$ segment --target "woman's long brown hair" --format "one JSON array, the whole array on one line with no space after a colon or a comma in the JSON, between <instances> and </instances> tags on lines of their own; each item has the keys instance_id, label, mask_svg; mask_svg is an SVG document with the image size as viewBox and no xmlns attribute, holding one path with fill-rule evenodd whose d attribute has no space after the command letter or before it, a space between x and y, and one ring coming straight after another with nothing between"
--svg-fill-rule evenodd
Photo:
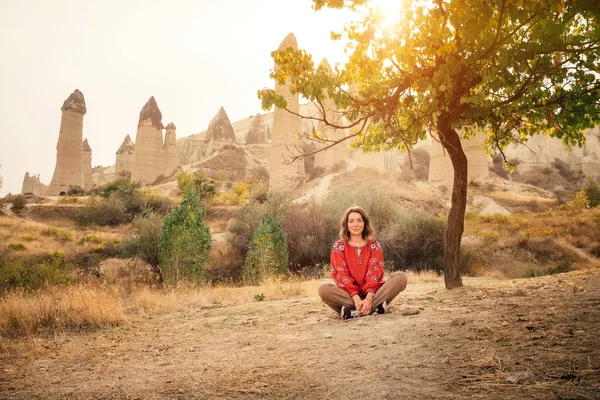
<instances>
[{"instance_id":1,"label":"woman's long brown hair","mask_svg":"<svg viewBox=\"0 0 600 400\"><path fill-rule=\"evenodd\" d=\"M368 240L372 238L375 232L370 223L370 220L366 212L362 207L358 206L352 206L345 211L343 216L340 222L340 228L339 235L340 239L346 241L350 240L350 233L348 229L348 217L350 213L354 212L360 214L364 222L364 228L362 234L363 239Z\"/></svg>"}]
</instances>

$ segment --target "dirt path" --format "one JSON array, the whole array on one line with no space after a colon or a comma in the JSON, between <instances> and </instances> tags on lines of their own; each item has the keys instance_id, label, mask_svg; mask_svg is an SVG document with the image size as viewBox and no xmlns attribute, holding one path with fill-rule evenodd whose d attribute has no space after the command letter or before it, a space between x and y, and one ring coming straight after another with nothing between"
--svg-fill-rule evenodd
<instances>
[{"instance_id":1,"label":"dirt path","mask_svg":"<svg viewBox=\"0 0 600 400\"><path fill-rule=\"evenodd\" d=\"M438 283L411 285L386 314L347 321L340 320L323 306L316 297L211 308L194 308L149 319L138 319L125 326L80 334L72 334L18 344L5 344L0 356L0 399L201 399L223 398L324 399L600 399L600 268L588 271L515 281L465 279L467 287L447 292ZM404 315L403 311L419 309L419 315Z\"/></svg>"}]
</instances>

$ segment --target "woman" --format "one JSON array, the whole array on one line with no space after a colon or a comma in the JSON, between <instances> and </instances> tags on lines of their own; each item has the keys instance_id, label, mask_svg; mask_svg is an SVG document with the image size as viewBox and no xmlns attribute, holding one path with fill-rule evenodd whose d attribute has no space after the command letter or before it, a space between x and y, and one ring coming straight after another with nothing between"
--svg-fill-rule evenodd
<instances>
[{"instance_id":1,"label":"woman","mask_svg":"<svg viewBox=\"0 0 600 400\"><path fill-rule=\"evenodd\" d=\"M336 284L327 283L320 286L319 295L322 301L341 315L342 319L355 318L359 316L365 316L375 312L379 314L384 313L388 304L407 286L407 276L402 272L397 272L384 281L384 263L382 250L379 244L373 237L374 231L365 210L357 206L353 206L346 210L340 223L341 229L339 233L340 239L334 244L331 254L331 275Z\"/></svg>"}]
</instances>

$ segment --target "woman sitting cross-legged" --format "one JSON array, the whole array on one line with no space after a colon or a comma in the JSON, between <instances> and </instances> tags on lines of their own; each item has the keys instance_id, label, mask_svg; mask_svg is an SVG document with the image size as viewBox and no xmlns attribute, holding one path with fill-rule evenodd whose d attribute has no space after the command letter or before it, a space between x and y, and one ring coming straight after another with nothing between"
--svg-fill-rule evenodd
<instances>
[{"instance_id":1,"label":"woman sitting cross-legged","mask_svg":"<svg viewBox=\"0 0 600 400\"><path fill-rule=\"evenodd\" d=\"M382 250L378 242L373 237L374 231L370 224L369 219L364 209L354 206L346 210L341 221L340 239L334 244L331 254L331 275L336 284L327 283L320 286L319 293L321 300L345 319L368 315L372 313L384 314L387 306L407 285L407 276L402 272L397 272L384 281L384 263Z\"/></svg>"}]
</instances>

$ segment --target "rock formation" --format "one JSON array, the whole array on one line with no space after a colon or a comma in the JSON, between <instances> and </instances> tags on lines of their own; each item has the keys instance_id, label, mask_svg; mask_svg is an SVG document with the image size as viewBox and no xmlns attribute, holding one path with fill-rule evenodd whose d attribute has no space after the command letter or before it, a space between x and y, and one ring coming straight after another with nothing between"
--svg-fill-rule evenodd
<instances>
[{"instance_id":1,"label":"rock formation","mask_svg":"<svg viewBox=\"0 0 600 400\"><path fill-rule=\"evenodd\" d=\"M40 182L39 174L31 176L27 171L24 177L21 194L32 194L38 196L42 196L46 192L47 186Z\"/></svg>"},{"instance_id":2,"label":"rock formation","mask_svg":"<svg viewBox=\"0 0 600 400\"><path fill-rule=\"evenodd\" d=\"M487 155L481 146L486 135L480 132L468 139L461 139L461 144L467 160L468 176L468 182L488 178L489 176L489 163ZM433 139L430 150L429 182L452 186L453 182L454 174L452 163L448 154L439 141Z\"/></svg>"},{"instance_id":3,"label":"rock formation","mask_svg":"<svg viewBox=\"0 0 600 400\"><path fill-rule=\"evenodd\" d=\"M210 121L205 140L208 141L213 140L226 142L235 143L236 141L235 133L228 116L226 112L222 106L214 118Z\"/></svg>"},{"instance_id":4,"label":"rock formation","mask_svg":"<svg viewBox=\"0 0 600 400\"><path fill-rule=\"evenodd\" d=\"M560 139L550 137L540 134L535 135L529 138L525 146L517 144L508 146L505 152L507 159L516 164L518 164L516 170L520 173L525 173L537 168L542 168L550 166L557 159L564 161L573 169L578 170L582 170L586 175L600 177L600 126L596 128L589 130L585 133L586 142L582 148L574 147L572 151L568 151Z\"/></svg>"},{"instance_id":5,"label":"rock formation","mask_svg":"<svg viewBox=\"0 0 600 400\"><path fill-rule=\"evenodd\" d=\"M77 88L65 101L61 107L62 115L59 136L57 146L57 154L56 165L51 182L47 189L46 194L51 196L55 195L66 194L70 188L75 187L84 188L83 159L83 117L87 111L83 94Z\"/></svg>"},{"instance_id":6,"label":"rock formation","mask_svg":"<svg viewBox=\"0 0 600 400\"><path fill-rule=\"evenodd\" d=\"M133 169L134 158L135 148L135 144L131 140L130 136L128 134L119 148L116 153L116 162L115 171L117 176L124 177L131 176Z\"/></svg>"},{"instance_id":7,"label":"rock formation","mask_svg":"<svg viewBox=\"0 0 600 400\"><path fill-rule=\"evenodd\" d=\"M153 183L158 177L164 173L164 166L165 158L162 134L163 127L162 120L162 115L154 98L151 96L140 112L135 144L134 160L131 180L136 181L140 181L146 184Z\"/></svg>"},{"instance_id":8,"label":"rock formation","mask_svg":"<svg viewBox=\"0 0 600 400\"><path fill-rule=\"evenodd\" d=\"M223 107L222 106L210 122L205 136L206 148L204 158L209 157L227 145L231 145L236 143L236 138L234 129L230 121L228 116Z\"/></svg>"},{"instance_id":9,"label":"rock formation","mask_svg":"<svg viewBox=\"0 0 600 400\"><path fill-rule=\"evenodd\" d=\"M164 145L165 161L165 166L164 175L169 176L173 174L179 165L177 152L176 145L176 127L171 121L166 127L165 141Z\"/></svg>"},{"instance_id":10,"label":"rock formation","mask_svg":"<svg viewBox=\"0 0 600 400\"><path fill-rule=\"evenodd\" d=\"M246 144L267 144L267 133L268 127L265 125L264 120L260 114L255 114L257 115L253 118L247 135Z\"/></svg>"},{"instance_id":11,"label":"rock formation","mask_svg":"<svg viewBox=\"0 0 600 400\"><path fill-rule=\"evenodd\" d=\"M267 142L269 133L269 129L266 125L263 117L258 113L252 120L246 138L246 148L256 159L265 161L269 159L270 153L270 146Z\"/></svg>"},{"instance_id":12,"label":"rock formation","mask_svg":"<svg viewBox=\"0 0 600 400\"><path fill-rule=\"evenodd\" d=\"M315 154L315 167L329 168L340 161L348 159L348 153L346 143L343 142L326 150L321 151ZM324 121L319 121L317 130L321 132L324 139L332 141L343 139L345 136L345 131L341 129L337 129L327 126ZM325 113L324 116L327 122L336 124L339 118L339 114L335 102L328 97L322 102ZM324 57L319 66L328 71L333 76L334 74L327 60ZM322 144L318 143L316 148L321 149L329 144L328 143ZM322 114L318 117L323 118Z\"/></svg>"},{"instance_id":13,"label":"rock formation","mask_svg":"<svg viewBox=\"0 0 600 400\"><path fill-rule=\"evenodd\" d=\"M270 171L269 190L280 190L291 189L297 186L304 178L304 163L300 161L287 164L285 163L291 158L290 150L302 145L296 135L300 127L300 117L285 110L276 108L274 112L271 148L270 157ZM275 89L276 93L284 97L287 102L287 109L295 113L299 113L299 95L291 93L289 81L282 85L278 82L275 83ZM283 50L289 47L297 49L297 42L295 37L291 32L279 46L279 50ZM280 68L275 64L275 72Z\"/></svg>"},{"instance_id":14,"label":"rock formation","mask_svg":"<svg viewBox=\"0 0 600 400\"><path fill-rule=\"evenodd\" d=\"M87 139L85 139L82 145L83 155L83 164L84 190L88 191L88 190L92 189L94 185L92 175L92 150L89 144Z\"/></svg>"}]
</instances>

